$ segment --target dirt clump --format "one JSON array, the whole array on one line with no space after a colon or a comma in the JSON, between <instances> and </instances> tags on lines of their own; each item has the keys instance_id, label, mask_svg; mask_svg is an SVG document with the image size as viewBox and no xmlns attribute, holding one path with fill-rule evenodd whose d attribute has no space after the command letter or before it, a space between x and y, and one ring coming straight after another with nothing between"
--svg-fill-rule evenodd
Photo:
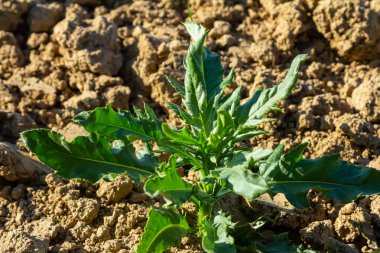
<instances>
[{"instance_id":1,"label":"dirt clump","mask_svg":"<svg viewBox=\"0 0 380 253\"><path fill-rule=\"evenodd\" d=\"M0 142L0 176L4 178L9 181L21 181L34 180L40 175L45 174L52 171L49 168L23 154L18 150L16 146L5 142Z\"/></svg>"},{"instance_id":2,"label":"dirt clump","mask_svg":"<svg viewBox=\"0 0 380 253\"><path fill-rule=\"evenodd\" d=\"M115 180L111 182L107 182L103 180L99 183L99 188L96 193L98 197L99 197L107 201L118 202L122 199L129 195L132 191L132 189L133 183L131 179L125 176L118 176Z\"/></svg>"},{"instance_id":3,"label":"dirt clump","mask_svg":"<svg viewBox=\"0 0 380 253\"><path fill-rule=\"evenodd\" d=\"M29 252L44 253L48 252L48 241L42 239L31 235L21 230L14 230L5 234L1 237L2 245L0 252L6 253L7 252Z\"/></svg>"},{"instance_id":4,"label":"dirt clump","mask_svg":"<svg viewBox=\"0 0 380 253\"><path fill-rule=\"evenodd\" d=\"M113 75L118 72L122 65L122 57L119 51L119 47L117 43L117 33L115 24L108 22L104 17L97 17L92 20L84 20L67 18L56 25L53 32L52 37L59 45L60 54L62 54L64 63L67 68L75 72L78 71L88 71L99 74Z\"/></svg>"},{"instance_id":5,"label":"dirt clump","mask_svg":"<svg viewBox=\"0 0 380 253\"><path fill-rule=\"evenodd\" d=\"M28 23L30 31L34 33L48 32L63 18L64 8L62 4L53 2L48 4L38 4L32 7L28 13Z\"/></svg>"},{"instance_id":6,"label":"dirt clump","mask_svg":"<svg viewBox=\"0 0 380 253\"><path fill-rule=\"evenodd\" d=\"M358 60L369 60L376 59L380 51L379 40L380 42L380 26L378 21L380 17L378 8L379 2L375 1L356 0L342 1L324 0L319 2L313 13L313 19L318 30L329 42L331 47L336 50L340 56L351 61Z\"/></svg>"},{"instance_id":7,"label":"dirt clump","mask_svg":"<svg viewBox=\"0 0 380 253\"><path fill-rule=\"evenodd\" d=\"M337 234L344 242L352 243L359 238L361 238L366 241L366 245L360 250L363 252L371 252L379 247L376 238L374 234L374 229L371 223L372 219L370 214L363 208L359 207L354 203L350 203L341 208L339 215L334 224L334 227Z\"/></svg>"},{"instance_id":8,"label":"dirt clump","mask_svg":"<svg viewBox=\"0 0 380 253\"><path fill-rule=\"evenodd\" d=\"M380 121L380 69L378 68L370 74L366 76L358 86L353 89L352 93L351 102L356 110L366 119L371 122L375 123L379 123Z\"/></svg>"},{"instance_id":9,"label":"dirt clump","mask_svg":"<svg viewBox=\"0 0 380 253\"><path fill-rule=\"evenodd\" d=\"M28 4L27 6L27 1L21 0L5 0L0 2L0 30L8 31L12 31L16 29L19 24L23 21L21 17L27 10Z\"/></svg>"},{"instance_id":10,"label":"dirt clump","mask_svg":"<svg viewBox=\"0 0 380 253\"><path fill-rule=\"evenodd\" d=\"M17 40L11 32L0 31L0 60L2 63L0 67L0 77L9 78L12 74L14 70L20 67L24 64L24 56L18 45Z\"/></svg>"}]
</instances>

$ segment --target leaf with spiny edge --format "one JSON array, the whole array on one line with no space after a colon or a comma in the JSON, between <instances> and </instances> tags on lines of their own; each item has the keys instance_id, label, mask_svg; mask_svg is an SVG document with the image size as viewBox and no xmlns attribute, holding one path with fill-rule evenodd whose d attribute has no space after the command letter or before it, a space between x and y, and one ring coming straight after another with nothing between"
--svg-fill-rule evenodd
<instances>
[{"instance_id":1,"label":"leaf with spiny edge","mask_svg":"<svg viewBox=\"0 0 380 253\"><path fill-rule=\"evenodd\" d=\"M158 141L163 137L159 119L155 117L153 112L149 107L145 106L146 112L145 116L141 111L137 110L138 118L134 117L129 111L114 111L111 106L107 105L106 107L102 107L80 113L74 117L74 121L80 124L89 132L94 132L114 140L121 139L131 136L139 138L144 142L153 141Z\"/></svg>"},{"instance_id":2,"label":"leaf with spiny edge","mask_svg":"<svg viewBox=\"0 0 380 253\"><path fill-rule=\"evenodd\" d=\"M164 251L172 246L179 244L181 242L181 238L189 232L190 228L185 218L176 211L172 209L161 208L155 207L151 207L148 216L148 221L143 234L141 240L138 245L137 249L137 253L160 253Z\"/></svg>"},{"instance_id":3,"label":"leaf with spiny edge","mask_svg":"<svg viewBox=\"0 0 380 253\"><path fill-rule=\"evenodd\" d=\"M110 145L108 139L102 136L95 136L93 138L82 136L77 137L71 142L66 141L63 135L56 132L44 129L33 129L35 130L24 131L21 135L26 147L38 157L40 161L51 167L57 174L65 178L72 179L85 179L92 182L96 182L108 174L122 174L126 173L138 183L141 176L149 177L155 174L155 170L158 160L152 156L146 155L139 159L136 155L132 144L125 143L121 141L115 141Z\"/></svg>"},{"instance_id":4,"label":"leaf with spiny edge","mask_svg":"<svg viewBox=\"0 0 380 253\"><path fill-rule=\"evenodd\" d=\"M147 180L144 186L145 193L152 197L156 197L160 195L164 197L169 203L173 203L179 206L181 204L187 201L193 194L192 190L193 188L191 184L183 180L178 174L176 168L176 159L173 155L169 160L169 164L163 163L160 166L158 170L157 168L158 175Z\"/></svg>"}]
</instances>

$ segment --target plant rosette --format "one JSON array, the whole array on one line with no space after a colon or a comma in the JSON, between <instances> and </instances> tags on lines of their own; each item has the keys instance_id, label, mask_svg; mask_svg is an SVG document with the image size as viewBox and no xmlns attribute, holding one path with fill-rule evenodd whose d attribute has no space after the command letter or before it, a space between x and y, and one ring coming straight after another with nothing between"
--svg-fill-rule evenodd
<instances>
[{"instance_id":1,"label":"plant rosette","mask_svg":"<svg viewBox=\"0 0 380 253\"><path fill-rule=\"evenodd\" d=\"M265 117L270 112L279 111L278 102L287 98L296 84L301 63L307 59L307 55L301 54L294 59L284 80L279 84L265 90L260 88L244 103L240 102L241 87L227 94L224 89L233 82L234 69L223 79L224 71L219 57L203 46L208 32L203 26L193 23L184 23L193 41L189 48L184 63L186 71L183 85L168 76L168 81L182 97L182 106L168 102L168 106L183 122L183 128L177 129L161 121L147 104L143 110L134 107L134 113L122 110L116 111L109 106L83 112L74 117L74 121L82 125L89 133L88 137L79 136L69 143L60 133L44 129L37 129L23 132L22 136L27 148L59 175L71 179L86 179L96 184L101 178L112 180L117 174L127 174L137 183L145 179L144 191L151 197L161 196L167 201L163 207L151 207L147 224L137 249L137 253L150 252L161 252L180 242L182 237L194 232L201 238L203 249L208 252L314 252L287 243L287 234L278 234L270 244L263 244L260 231L266 220L260 219L241 226L233 223L233 217L215 208L222 197L228 194L237 194L251 201L266 192L272 196L282 192L291 204L298 208L309 207L306 195L311 188L317 190L329 197L346 203L362 195L380 193L380 172L372 168L355 166L339 159L338 155L326 156L312 160L303 159L302 154L308 144L301 144L284 154L284 145L280 145L274 150L255 148L249 151L238 144L251 138L266 133L259 126L276 119ZM190 226L183 215L177 210L186 202L193 202L197 208L197 222ZM199 174L199 180L194 183L187 182L177 173L177 169L185 166ZM165 152L171 155L168 161L159 163L157 154ZM132 143L140 139L145 145L144 149L136 151Z\"/></svg>"}]
</instances>

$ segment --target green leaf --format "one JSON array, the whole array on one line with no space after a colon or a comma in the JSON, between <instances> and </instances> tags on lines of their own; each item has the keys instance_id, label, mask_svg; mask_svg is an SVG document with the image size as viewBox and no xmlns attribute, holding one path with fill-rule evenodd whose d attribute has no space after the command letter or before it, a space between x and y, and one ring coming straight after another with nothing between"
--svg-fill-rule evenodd
<instances>
[{"instance_id":1,"label":"green leaf","mask_svg":"<svg viewBox=\"0 0 380 253\"><path fill-rule=\"evenodd\" d=\"M239 252L258 252L256 245L257 241L262 238L260 231L266 224L271 223L273 224L273 220L272 220L265 216L262 216L252 222L243 224L245 225L236 226L231 230L231 234L235 239L235 246Z\"/></svg>"},{"instance_id":2,"label":"green leaf","mask_svg":"<svg viewBox=\"0 0 380 253\"><path fill-rule=\"evenodd\" d=\"M183 98L185 95L185 88L175 80L173 78L166 76L165 76L170 85L174 88L176 92L178 92Z\"/></svg>"},{"instance_id":3,"label":"green leaf","mask_svg":"<svg viewBox=\"0 0 380 253\"><path fill-rule=\"evenodd\" d=\"M277 235L273 238L275 239L269 243L263 243L261 242L257 243L257 246L262 253L280 253L278 252L285 253L316 253L315 251L311 250L305 250L302 246L298 246L298 248L296 245L292 244L288 241L288 233L282 233Z\"/></svg>"},{"instance_id":4,"label":"green leaf","mask_svg":"<svg viewBox=\"0 0 380 253\"><path fill-rule=\"evenodd\" d=\"M252 200L255 198L268 191L270 188L265 181L263 177L239 166L231 167L217 169L212 172L218 174L222 180L226 181L228 187L233 190L233 192L246 198Z\"/></svg>"},{"instance_id":5,"label":"green leaf","mask_svg":"<svg viewBox=\"0 0 380 253\"><path fill-rule=\"evenodd\" d=\"M236 89L230 94L224 97L224 101L221 104L218 109L218 111L225 110L229 110L234 104L238 104L239 105L240 103L241 87L239 87Z\"/></svg>"},{"instance_id":6,"label":"green leaf","mask_svg":"<svg viewBox=\"0 0 380 253\"><path fill-rule=\"evenodd\" d=\"M190 152L188 150L185 146L179 145L178 143L172 142L168 139L164 138L159 142L159 146L161 150L174 154L188 161L194 166L198 168L202 168L202 163Z\"/></svg>"},{"instance_id":7,"label":"green leaf","mask_svg":"<svg viewBox=\"0 0 380 253\"><path fill-rule=\"evenodd\" d=\"M220 168L213 171L213 173L219 175L221 179L227 182L227 186L235 193L244 197L251 200L268 191L269 187L262 176L253 172L248 170L249 166L269 156L272 150L266 149L261 149L251 152L236 152L233 156L230 161L225 168Z\"/></svg>"},{"instance_id":8,"label":"green leaf","mask_svg":"<svg viewBox=\"0 0 380 253\"><path fill-rule=\"evenodd\" d=\"M222 89L232 81L233 73L233 69L225 81L223 81L223 68L221 64L220 56L212 53L207 49L203 47L204 42L207 35L207 31L203 26L190 22L184 23L184 24L195 43L189 47L185 62L186 71L185 80L185 96L184 103L191 115L198 117L203 117L202 113L204 113L207 107L207 105L216 95L220 93Z\"/></svg>"},{"instance_id":9,"label":"green leaf","mask_svg":"<svg viewBox=\"0 0 380 253\"><path fill-rule=\"evenodd\" d=\"M164 197L169 203L173 203L179 205L185 202L193 195L192 188L193 188L191 184L184 181L178 174L176 170L176 159L173 155L169 161L169 165L166 165L166 163L162 163L159 170L158 176L148 179L144 186L144 190L148 195L152 197L156 197L160 195Z\"/></svg>"},{"instance_id":10,"label":"green leaf","mask_svg":"<svg viewBox=\"0 0 380 253\"><path fill-rule=\"evenodd\" d=\"M92 182L96 182L105 175L114 173L119 174L126 173L138 183L141 175L147 177L155 174L155 169L157 161L153 156L146 155L140 159L136 157L135 151L132 144L126 144L121 141L114 141L111 146L106 138L101 136L91 139L88 137L80 136L76 138L71 142L67 142L63 135L49 130L39 129L23 132L21 135L26 147L38 157L40 161L51 167L59 175L66 178L77 178L86 179Z\"/></svg>"},{"instance_id":11,"label":"green leaf","mask_svg":"<svg viewBox=\"0 0 380 253\"><path fill-rule=\"evenodd\" d=\"M85 111L75 116L73 120L81 124L89 132L94 132L115 140L124 138L131 135L139 138L143 141L146 142L154 140L156 141L162 138L162 134L160 130L160 122L155 116L153 112L149 107L145 106L147 115L142 115L140 110L139 115L140 119L133 117L131 113L127 111L121 111L117 112L113 110L111 106L105 106L107 107L97 108L91 111Z\"/></svg>"},{"instance_id":12,"label":"green leaf","mask_svg":"<svg viewBox=\"0 0 380 253\"><path fill-rule=\"evenodd\" d=\"M205 35L206 33L207 35L207 30L201 25L191 22L184 22L183 24L193 40L197 42L198 41L203 39Z\"/></svg>"},{"instance_id":13,"label":"green leaf","mask_svg":"<svg viewBox=\"0 0 380 253\"><path fill-rule=\"evenodd\" d=\"M185 77L185 97L184 102L185 106L188 110L193 116L199 117L201 112L203 112L206 107L207 102L206 85L204 73L203 58L204 57L203 52L204 54L203 44L207 33L205 29L196 29L202 33L200 34L197 32L194 38L195 39L195 44L189 46L188 52L185 61L185 66L186 70ZM194 31L193 27L199 27L199 25L189 23L185 23L189 25L186 27L191 35ZM189 30L189 26L192 30Z\"/></svg>"},{"instance_id":14,"label":"green leaf","mask_svg":"<svg viewBox=\"0 0 380 253\"><path fill-rule=\"evenodd\" d=\"M190 131L188 126L186 126L182 129L181 130L175 129L170 126L166 124L162 124L162 129L166 136L173 141L178 143L192 145L197 145L199 144L199 140L195 137L194 137Z\"/></svg>"},{"instance_id":15,"label":"green leaf","mask_svg":"<svg viewBox=\"0 0 380 253\"><path fill-rule=\"evenodd\" d=\"M185 111L184 109L177 105L169 102L167 104L169 108L173 110L177 115L179 117L185 121L188 124L199 129L201 129L202 125L202 123L199 119L199 118L194 117Z\"/></svg>"},{"instance_id":16,"label":"green leaf","mask_svg":"<svg viewBox=\"0 0 380 253\"><path fill-rule=\"evenodd\" d=\"M203 234L202 241L202 245L203 249L207 252L224 253L232 253L236 252L234 244L234 238L229 234L229 230L233 229L234 225L232 222L231 217L226 215L220 211L215 217L213 221L207 220L209 221L204 222L202 229Z\"/></svg>"},{"instance_id":17,"label":"green leaf","mask_svg":"<svg viewBox=\"0 0 380 253\"><path fill-rule=\"evenodd\" d=\"M208 101L221 91L221 85L225 85L227 84L221 82L223 82L223 76L224 70L221 64L220 56L216 54L212 53L207 49L206 48L206 52L204 60L204 71L206 86L207 97ZM227 78L227 83L229 80L227 76Z\"/></svg>"},{"instance_id":18,"label":"green leaf","mask_svg":"<svg viewBox=\"0 0 380 253\"><path fill-rule=\"evenodd\" d=\"M219 138L222 138L226 136L226 134L228 134L231 129L234 129L234 122L228 111L222 110L218 112L217 117L217 124L212 133L218 135Z\"/></svg>"},{"instance_id":19,"label":"green leaf","mask_svg":"<svg viewBox=\"0 0 380 253\"><path fill-rule=\"evenodd\" d=\"M231 159L228 164L229 167L241 167L245 169L248 169L250 165L252 165L255 163L268 157L271 155L272 151L271 149L258 149L256 150L251 152L243 151L239 151L235 152L235 153Z\"/></svg>"},{"instance_id":20,"label":"green leaf","mask_svg":"<svg viewBox=\"0 0 380 253\"><path fill-rule=\"evenodd\" d=\"M242 130L246 129L254 128L263 123L272 122L276 120L272 118L263 118L261 119L250 119L246 121L243 125L241 125ZM240 131L242 132L244 131Z\"/></svg>"},{"instance_id":21,"label":"green leaf","mask_svg":"<svg viewBox=\"0 0 380 253\"><path fill-rule=\"evenodd\" d=\"M306 195L309 189L313 189L318 190L324 193L326 197L336 199L344 203L349 202L361 195L368 195L380 193L380 172L372 168L356 166L340 160L338 155L325 156L314 160L302 160L302 152L307 144L302 144L295 149L282 156L280 160L276 159L272 161L268 161L266 166L268 170L259 172L270 187L270 193L273 195L277 193L284 193L290 203L299 208L309 207Z\"/></svg>"},{"instance_id":22,"label":"green leaf","mask_svg":"<svg viewBox=\"0 0 380 253\"><path fill-rule=\"evenodd\" d=\"M185 218L172 209L159 208L155 207L150 207L148 222L146 226L140 242L137 248L137 253L160 253L174 245L179 244L181 240L181 238L187 234L190 228Z\"/></svg>"},{"instance_id":23,"label":"green leaf","mask_svg":"<svg viewBox=\"0 0 380 253\"><path fill-rule=\"evenodd\" d=\"M292 89L295 85L297 81L298 77L298 71L301 63L307 59L307 54L301 54L296 57L293 61L289 70L283 82L269 89L263 90L259 90L254 94L253 98L243 105L241 110L241 114L242 124L247 119L261 119L270 111L277 108L276 105L279 101L287 98L290 94Z\"/></svg>"},{"instance_id":24,"label":"green leaf","mask_svg":"<svg viewBox=\"0 0 380 253\"><path fill-rule=\"evenodd\" d=\"M251 130L246 132L244 131L240 131L243 133L236 135L236 136L233 142L235 143L241 141L249 139L255 136L261 135L267 133L267 131L263 130Z\"/></svg>"},{"instance_id":25,"label":"green leaf","mask_svg":"<svg viewBox=\"0 0 380 253\"><path fill-rule=\"evenodd\" d=\"M261 164L260 168L259 169L259 174L263 176L265 178L272 178L277 171L278 165L282 156L283 151L285 147L283 144L280 144L273 152L269 157L265 163Z\"/></svg>"},{"instance_id":26,"label":"green leaf","mask_svg":"<svg viewBox=\"0 0 380 253\"><path fill-rule=\"evenodd\" d=\"M230 84L232 83L234 75L235 70L236 69L232 68L229 73L227 77L224 79L220 85L220 90L222 90ZM217 91L216 91L211 92L217 94ZM217 90L219 90L218 88Z\"/></svg>"}]
</instances>

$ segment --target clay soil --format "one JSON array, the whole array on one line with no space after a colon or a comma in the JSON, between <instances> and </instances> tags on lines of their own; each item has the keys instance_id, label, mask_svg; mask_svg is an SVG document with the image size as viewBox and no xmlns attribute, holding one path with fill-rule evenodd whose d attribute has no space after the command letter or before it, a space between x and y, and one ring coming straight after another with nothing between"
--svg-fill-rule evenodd
<instances>
[{"instance_id":1,"label":"clay soil","mask_svg":"<svg viewBox=\"0 0 380 253\"><path fill-rule=\"evenodd\" d=\"M69 120L78 112L109 104L116 108L126 109L148 103L163 120L179 125L173 114L164 108L167 101L179 103L179 97L164 80L163 75L169 75L183 82L184 70L182 64L189 42L189 37L180 23L188 19L189 13L186 1L164 0L160 1L70 0L53 1L39 0L0 0L0 252L134 252L146 222L148 205L160 205L163 201L149 199L143 192L141 187L126 177L119 177L112 183L102 182L98 185L61 179L52 174L51 170L29 156L19 138L19 133L30 128L45 127L60 131L70 138L87 133ZM306 155L307 159L340 152L342 158L352 163L380 168L380 0L375 0L190 0L193 19L211 29L206 45L213 51L221 55L226 70L236 67L235 86L243 86L243 96L248 97L259 86L270 87L282 80L293 57L300 53L309 53L309 59L301 68L299 81L291 97L281 105L283 112L275 115L279 121L264 128L270 132L266 136L252 140L250 145L272 148L283 142L288 149L304 141L310 142ZM265 197L248 205L239 198L230 200L240 205L239 214L249 221L263 213L277 219L276 226L266 228L265 234L287 231L296 243L324 252L373 252L380 246L380 196L362 198L345 205L312 192L309 196L311 208L304 210L291 209L280 197L272 200ZM196 238L185 238L178 247L174 247L168 252L203 252Z\"/></svg>"}]
</instances>

